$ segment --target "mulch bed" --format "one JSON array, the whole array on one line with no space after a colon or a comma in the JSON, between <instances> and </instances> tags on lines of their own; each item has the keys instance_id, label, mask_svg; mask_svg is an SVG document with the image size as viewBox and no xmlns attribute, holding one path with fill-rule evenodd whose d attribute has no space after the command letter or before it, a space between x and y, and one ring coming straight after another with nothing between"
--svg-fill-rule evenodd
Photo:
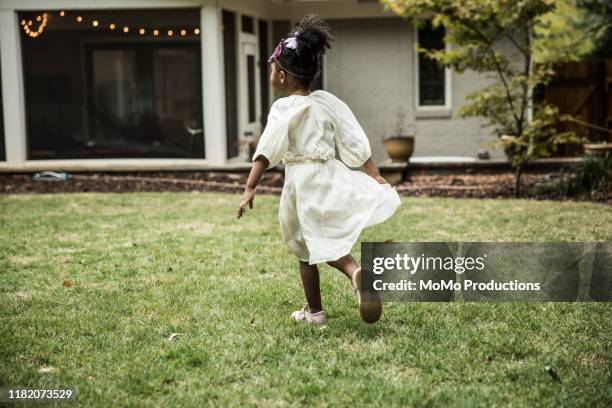
<instances>
[{"instance_id":1,"label":"mulch bed","mask_svg":"<svg viewBox=\"0 0 612 408\"><path fill-rule=\"evenodd\" d=\"M71 179L66 181L35 181L32 174L0 174L0 194L29 193L103 192L172 192L185 191L189 192L212 191L240 193L249 175L242 173L219 172L150 172L108 173L73 173ZM396 187L400 194L406 196L427 196L469 198L512 198L514 194L514 174L509 171L492 173L480 172L476 174L465 173L445 174L435 174L423 172L411 175L408 181L401 182ZM558 173L524 173L522 180L522 198L564 200L562 192L545 186L551 186L558 177ZM274 171L265 173L258 188L259 193L280 194L283 183L283 172ZM608 197L607 203L612 205L612 197Z\"/></svg>"}]
</instances>

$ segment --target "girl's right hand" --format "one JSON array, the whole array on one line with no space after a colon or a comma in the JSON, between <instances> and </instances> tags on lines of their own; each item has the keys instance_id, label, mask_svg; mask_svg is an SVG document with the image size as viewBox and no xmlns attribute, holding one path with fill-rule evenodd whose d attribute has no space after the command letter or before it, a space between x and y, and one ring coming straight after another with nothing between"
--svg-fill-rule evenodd
<instances>
[{"instance_id":1,"label":"girl's right hand","mask_svg":"<svg viewBox=\"0 0 612 408\"><path fill-rule=\"evenodd\" d=\"M253 205L255 194L255 189L250 187L246 187L244 193L243 198L237 209L237 218L240 219L245 212L246 211L246 207L248 204L249 208L253 209Z\"/></svg>"},{"instance_id":2,"label":"girl's right hand","mask_svg":"<svg viewBox=\"0 0 612 408\"><path fill-rule=\"evenodd\" d=\"M382 177L383 176L377 175L379 176L372 177L380 184L389 184L387 180Z\"/></svg>"}]
</instances>

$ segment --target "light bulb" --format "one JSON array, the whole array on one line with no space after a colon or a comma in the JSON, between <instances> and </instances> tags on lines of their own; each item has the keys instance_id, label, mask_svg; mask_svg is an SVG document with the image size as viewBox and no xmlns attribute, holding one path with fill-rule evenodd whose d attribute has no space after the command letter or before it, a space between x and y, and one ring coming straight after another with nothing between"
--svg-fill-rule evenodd
<instances>
[{"instance_id":1,"label":"light bulb","mask_svg":"<svg viewBox=\"0 0 612 408\"><path fill-rule=\"evenodd\" d=\"M124 34L125 33L128 33L129 31L129 27L125 26L123 29Z\"/></svg>"},{"instance_id":2,"label":"light bulb","mask_svg":"<svg viewBox=\"0 0 612 408\"><path fill-rule=\"evenodd\" d=\"M80 22L84 21L83 20L82 16L77 16L76 21L80 23Z\"/></svg>"},{"instance_id":3,"label":"light bulb","mask_svg":"<svg viewBox=\"0 0 612 408\"><path fill-rule=\"evenodd\" d=\"M143 35L145 34L145 30L144 28L140 28L139 31L140 34Z\"/></svg>"},{"instance_id":4,"label":"light bulb","mask_svg":"<svg viewBox=\"0 0 612 408\"><path fill-rule=\"evenodd\" d=\"M59 12L59 14L61 17L65 16L65 10L64 12L63 10Z\"/></svg>"},{"instance_id":5,"label":"light bulb","mask_svg":"<svg viewBox=\"0 0 612 408\"><path fill-rule=\"evenodd\" d=\"M159 31L157 29L153 31L154 36L158 36L159 35Z\"/></svg>"},{"instance_id":6,"label":"light bulb","mask_svg":"<svg viewBox=\"0 0 612 408\"><path fill-rule=\"evenodd\" d=\"M194 31L195 34L198 35L200 34L200 29L198 28L197 27Z\"/></svg>"},{"instance_id":7,"label":"light bulb","mask_svg":"<svg viewBox=\"0 0 612 408\"><path fill-rule=\"evenodd\" d=\"M181 36L185 36L186 34L186 29L185 31L184 29L180 31Z\"/></svg>"},{"instance_id":8,"label":"light bulb","mask_svg":"<svg viewBox=\"0 0 612 408\"><path fill-rule=\"evenodd\" d=\"M99 23L97 20L94 20L92 23L93 26L96 27L100 24Z\"/></svg>"},{"instance_id":9,"label":"light bulb","mask_svg":"<svg viewBox=\"0 0 612 408\"><path fill-rule=\"evenodd\" d=\"M110 23L112 24L109 24L109 27L112 31L113 30L117 27L116 26L114 23Z\"/></svg>"}]
</instances>

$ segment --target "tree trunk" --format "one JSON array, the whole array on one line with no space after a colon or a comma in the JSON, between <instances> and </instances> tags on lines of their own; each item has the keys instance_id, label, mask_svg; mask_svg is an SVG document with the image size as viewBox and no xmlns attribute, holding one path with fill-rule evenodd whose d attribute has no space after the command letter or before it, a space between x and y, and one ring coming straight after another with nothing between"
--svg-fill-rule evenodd
<instances>
[{"instance_id":1,"label":"tree trunk","mask_svg":"<svg viewBox=\"0 0 612 408\"><path fill-rule=\"evenodd\" d=\"M522 171L522 165L517 165L515 173L515 188L514 195L517 199L520 195L520 190Z\"/></svg>"}]
</instances>

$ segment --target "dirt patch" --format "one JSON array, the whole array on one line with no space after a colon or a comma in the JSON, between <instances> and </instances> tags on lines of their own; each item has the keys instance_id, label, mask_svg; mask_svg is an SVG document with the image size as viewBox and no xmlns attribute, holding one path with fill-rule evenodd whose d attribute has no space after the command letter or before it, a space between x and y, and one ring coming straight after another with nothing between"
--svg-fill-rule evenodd
<instances>
[{"instance_id":1,"label":"dirt patch","mask_svg":"<svg viewBox=\"0 0 612 408\"><path fill-rule=\"evenodd\" d=\"M71 179L64 181L35 181L32 174L0 174L0 193L6 194L25 193L109 192L186 192L213 191L235 193L241 193L249 175L245 173L219 172L147 172L113 173L73 173ZM480 172L476 174L461 173L453 174L434 174L424 173L412 174L407 181L399 183L396 187L400 194L406 196L429 196L467 198L512 198L514 194L514 175L510 170L492 173ZM522 180L522 198L562 200L567 199L561 190L553 187L560 174L552 172L544 173L524 173ZM260 193L281 194L283 183L283 172L273 171L264 174L258 188ZM588 197L570 198L588 201ZM607 203L612 205L612 197L608 197Z\"/></svg>"}]
</instances>

